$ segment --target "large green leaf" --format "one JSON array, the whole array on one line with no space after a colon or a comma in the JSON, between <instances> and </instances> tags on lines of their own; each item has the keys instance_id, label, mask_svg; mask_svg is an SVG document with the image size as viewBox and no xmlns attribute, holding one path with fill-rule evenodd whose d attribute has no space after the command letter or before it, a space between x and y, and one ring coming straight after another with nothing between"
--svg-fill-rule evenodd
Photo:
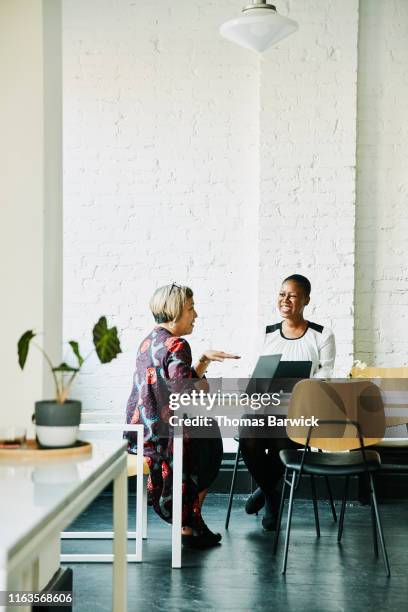
<instances>
[{"instance_id":1,"label":"large green leaf","mask_svg":"<svg viewBox=\"0 0 408 612\"><path fill-rule=\"evenodd\" d=\"M64 362L63 362L58 366L53 368L52 371L55 372L78 372L79 370L78 368L74 368L70 366Z\"/></svg>"},{"instance_id":2,"label":"large green leaf","mask_svg":"<svg viewBox=\"0 0 408 612\"><path fill-rule=\"evenodd\" d=\"M97 354L101 363L108 363L114 359L121 351L120 343L116 327L108 328L106 317L102 316L93 328L93 340Z\"/></svg>"},{"instance_id":3,"label":"large green leaf","mask_svg":"<svg viewBox=\"0 0 408 612\"><path fill-rule=\"evenodd\" d=\"M79 346L77 342L72 340L73 341L69 341L69 345L70 345L76 357L77 357L79 369L80 369L84 361L83 357L81 355L79 350Z\"/></svg>"},{"instance_id":4,"label":"large green leaf","mask_svg":"<svg viewBox=\"0 0 408 612\"><path fill-rule=\"evenodd\" d=\"M28 354L30 342L36 335L32 330L28 330L21 336L18 342L18 362L22 370L24 367Z\"/></svg>"}]
</instances>

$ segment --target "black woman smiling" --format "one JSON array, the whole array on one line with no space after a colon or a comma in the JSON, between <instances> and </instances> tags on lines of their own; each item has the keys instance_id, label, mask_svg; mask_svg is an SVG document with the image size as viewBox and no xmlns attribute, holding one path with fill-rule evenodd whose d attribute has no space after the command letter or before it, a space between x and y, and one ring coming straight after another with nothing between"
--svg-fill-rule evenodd
<instances>
[{"instance_id":1,"label":"black woman smiling","mask_svg":"<svg viewBox=\"0 0 408 612\"><path fill-rule=\"evenodd\" d=\"M332 375L336 353L334 335L329 328L309 321L304 318L304 309L310 303L311 284L307 278L297 273L288 277L283 281L278 297L277 304L282 320L278 323L267 326L262 355L282 354L281 361L308 361L312 362L311 377L327 377ZM285 448L293 448L298 446L287 438L255 437L250 428L243 428L240 433L240 446L243 458L248 469L258 486L246 503L246 512L250 514L257 512L265 505L265 513L261 523L265 531L275 530L279 499L276 487L283 474L284 469L279 457L279 451Z\"/></svg>"}]
</instances>

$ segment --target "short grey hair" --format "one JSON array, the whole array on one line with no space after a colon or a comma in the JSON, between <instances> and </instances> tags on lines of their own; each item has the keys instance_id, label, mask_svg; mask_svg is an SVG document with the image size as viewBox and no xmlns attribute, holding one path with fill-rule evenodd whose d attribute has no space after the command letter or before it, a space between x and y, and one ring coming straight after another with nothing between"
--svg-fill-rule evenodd
<instances>
[{"instance_id":1,"label":"short grey hair","mask_svg":"<svg viewBox=\"0 0 408 612\"><path fill-rule=\"evenodd\" d=\"M193 297L193 292L188 286L179 286L174 283L160 287L155 291L150 301L150 308L156 323L161 324L159 323L175 322L180 319L187 300Z\"/></svg>"}]
</instances>

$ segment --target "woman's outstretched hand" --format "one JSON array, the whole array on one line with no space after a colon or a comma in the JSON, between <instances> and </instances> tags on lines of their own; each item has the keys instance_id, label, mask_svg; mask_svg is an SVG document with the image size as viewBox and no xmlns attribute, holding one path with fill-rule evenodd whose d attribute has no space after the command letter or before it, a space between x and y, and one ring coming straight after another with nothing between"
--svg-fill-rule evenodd
<instances>
[{"instance_id":1,"label":"woman's outstretched hand","mask_svg":"<svg viewBox=\"0 0 408 612\"><path fill-rule=\"evenodd\" d=\"M240 356L224 352L225 351L209 350L208 350L203 353L203 358L209 362L214 361L222 362L226 359L240 359Z\"/></svg>"},{"instance_id":2,"label":"woman's outstretched hand","mask_svg":"<svg viewBox=\"0 0 408 612\"><path fill-rule=\"evenodd\" d=\"M213 361L222 362L226 359L240 359L240 356L224 352L225 351L210 350L206 350L202 355L199 361L195 367L195 370L200 379L205 373L209 364Z\"/></svg>"}]
</instances>

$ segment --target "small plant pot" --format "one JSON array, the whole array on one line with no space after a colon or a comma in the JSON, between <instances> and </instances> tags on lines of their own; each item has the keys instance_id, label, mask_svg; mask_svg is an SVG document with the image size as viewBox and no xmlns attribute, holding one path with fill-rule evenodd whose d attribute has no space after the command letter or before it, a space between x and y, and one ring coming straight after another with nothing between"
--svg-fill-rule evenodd
<instances>
[{"instance_id":1,"label":"small plant pot","mask_svg":"<svg viewBox=\"0 0 408 612\"><path fill-rule=\"evenodd\" d=\"M44 447L57 448L68 447L74 445L77 439L81 417L81 402L76 400L68 400L63 404L59 404L54 400L43 400L35 403L35 415L36 433L39 444Z\"/></svg>"}]
</instances>

